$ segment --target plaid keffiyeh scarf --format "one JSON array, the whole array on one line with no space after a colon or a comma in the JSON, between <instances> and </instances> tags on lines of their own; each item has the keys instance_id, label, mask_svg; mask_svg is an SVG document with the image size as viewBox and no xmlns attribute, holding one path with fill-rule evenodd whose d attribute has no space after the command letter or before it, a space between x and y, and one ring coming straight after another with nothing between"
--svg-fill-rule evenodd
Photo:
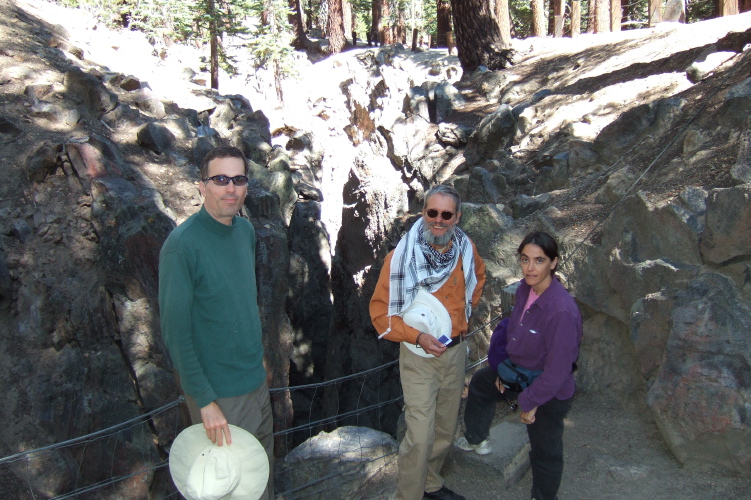
<instances>
[{"instance_id":1,"label":"plaid keffiyeh scarf","mask_svg":"<svg viewBox=\"0 0 751 500\"><path fill-rule=\"evenodd\" d=\"M400 241L395 250L391 260L388 316L398 315L409 307L421 287L432 293L437 291L447 280L455 268L461 255L465 280L465 312L468 321L472 308L472 295L477 283L473 250L469 238L460 228L456 226L450 249L444 253L439 252L423 239L423 230L424 222L420 218Z\"/></svg>"}]
</instances>

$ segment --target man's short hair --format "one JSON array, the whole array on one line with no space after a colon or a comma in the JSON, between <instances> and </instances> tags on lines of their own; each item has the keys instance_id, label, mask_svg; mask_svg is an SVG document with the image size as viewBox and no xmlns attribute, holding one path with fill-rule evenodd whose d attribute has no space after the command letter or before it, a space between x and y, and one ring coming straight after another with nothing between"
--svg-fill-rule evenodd
<instances>
[{"instance_id":1,"label":"man's short hair","mask_svg":"<svg viewBox=\"0 0 751 500\"><path fill-rule=\"evenodd\" d=\"M232 146L217 146L210 150L203 159L200 166L200 177L202 181L208 177L209 171L209 164L212 160L220 158L237 158L242 160L244 165L244 173L247 177L249 168L248 162L241 150Z\"/></svg>"},{"instance_id":2,"label":"man's short hair","mask_svg":"<svg viewBox=\"0 0 751 500\"><path fill-rule=\"evenodd\" d=\"M427 206L427 204L430 197L436 194L438 194L451 197L455 203L457 213L461 212L461 198L457 191L453 187L446 185L440 184L432 187L425 195L423 205L423 211Z\"/></svg>"}]
</instances>

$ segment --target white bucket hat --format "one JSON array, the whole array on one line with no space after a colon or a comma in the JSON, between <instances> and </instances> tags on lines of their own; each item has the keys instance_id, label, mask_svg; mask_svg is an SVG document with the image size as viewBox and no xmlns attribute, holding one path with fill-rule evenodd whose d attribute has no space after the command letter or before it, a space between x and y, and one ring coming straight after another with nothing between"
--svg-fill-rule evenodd
<instances>
[{"instance_id":1,"label":"white bucket hat","mask_svg":"<svg viewBox=\"0 0 751 500\"><path fill-rule=\"evenodd\" d=\"M269 475L269 463L265 450L256 438L246 430L229 424L233 444L219 447L208 439L203 424L197 424L183 430L174 441L170 451L169 466L173 481L181 494L189 500L258 500L266 488Z\"/></svg>"},{"instance_id":2,"label":"white bucket hat","mask_svg":"<svg viewBox=\"0 0 751 500\"><path fill-rule=\"evenodd\" d=\"M426 334L429 334L439 339L445 344L449 344L451 340L452 325L450 316L447 310L440 301L425 289L421 288L410 305L401 315L405 324ZM404 342L405 346L414 353L420 356L430 358L434 357L434 355L426 353L423 349L409 342Z\"/></svg>"}]
</instances>

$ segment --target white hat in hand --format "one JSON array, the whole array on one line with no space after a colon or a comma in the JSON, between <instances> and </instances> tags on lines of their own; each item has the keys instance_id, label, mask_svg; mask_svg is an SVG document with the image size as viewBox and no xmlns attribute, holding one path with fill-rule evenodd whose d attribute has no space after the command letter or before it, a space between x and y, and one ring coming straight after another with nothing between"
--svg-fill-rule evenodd
<instances>
[{"instance_id":1,"label":"white hat in hand","mask_svg":"<svg viewBox=\"0 0 751 500\"><path fill-rule=\"evenodd\" d=\"M442 342L446 344L450 343L452 329L452 325L450 315L447 310L440 301L425 289L421 288L409 306L401 315L404 323L426 334L429 334L439 339L449 339ZM431 354L426 353L423 349L416 346L408 342L405 342L406 347L416 354L425 357L435 357Z\"/></svg>"},{"instance_id":2,"label":"white hat in hand","mask_svg":"<svg viewBox=\"0 0 751 500\"><path fill-rule=\"evenodd\" d=\"M181 494L189 500L258 500L266 488L269 475L269 462L264 448L252 434L236 426L229 425L233 444L219 447L209 440L202 424L196 424L182 431L172 444L169 459L169 466L173 481Z\"/></svg>"}]
</instances>

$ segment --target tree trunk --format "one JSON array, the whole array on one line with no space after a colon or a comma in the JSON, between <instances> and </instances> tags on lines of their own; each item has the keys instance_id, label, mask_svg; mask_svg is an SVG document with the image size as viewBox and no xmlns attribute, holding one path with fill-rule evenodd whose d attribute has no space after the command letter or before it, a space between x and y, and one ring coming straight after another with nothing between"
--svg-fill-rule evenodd
<instances>
[{"instance_id":1,"label":"tree trunk","mask_svg":"<svg viewBox=\"0 0 751 500\"><path fill-rule=\"evenodd\" d=\"M288 21L292 27L294 35L294 38L292 42L292 46L297 49L302 49L306 38L304 24L303 26L302 12L300 2L300 0L289 0L289 7L291 11L288 17Z\"/></svg>"},{"instance_id":2,"label":"tree trunk","mask_svg":"<svg viewBox=\"0 0 751 500\"><path fill-rule=\"evenodd\" d=\"M621 22L622 18L621 3L622 0L610 0L610 31L614 32L621 31Z\"/></svg>"},{"instance_id":3,"label":"tree trunk","mask_svg":"<svg viewBox=\"0 0 751 500\"><path fill-rule=\"evenodd\" d=\"M718 0L718 10L721 17L739 14L738 4L738 0Z\"/></svg>"},{"instance_id":4,"label":"tree trunk","mask_svg":"<svg viewBox=\"0 0 751 500\"><path fill-rule=\"evenodd\" d=\"M351 39L354 26L351 22L352 16L352 12L353 8L349 0L342 0L342 12L343 26L345 39Z\"/></svg>"},{"instance_id":5,"label":"tree trunk","mask_svg":"<svg viewBox=\"0 0 751 500\"><path fill-rule=\"evenodd\" d=\"M686 23L686 0L668 0L663 11L663 21L676 21L682 23ZM737 0L732 0L736 6L736 15L737 13Z\"/></svg>"},{"instance_id":6,"label":"tree trunk","mask_svg":"<svg viewBox=\"0 0 751 500\"><path fill-rule=\"evenodd\" d=\"M652 27L661 22L662 22L662 0L649 0L649 26Z\"/></svg>"},{"instance_id":7,"label":"tree trunk","mask_svg":"<svg viewBox=\"0 0 751 500\"><path fill-rule=\"evenodd\" d=\"M533 22L532 31L532 36L542 37L546 35L545 25L544 6L544 0L531 0L531 6Z\"/></svg>"},{"instance_id":8,"label":"tree trunk","mask_svg":"<svg viewBox=\"0 0 751 500\"><path fill-rule=\"evenodd\" d=\"M550 8L548 9L547 20L547 25L545 33L548 34L554 34L555 24L554 12L554 8L553 3L556 0L550 0ZM543 0L543 11L544 9L544 4L545 0Z\"/></svg>"},{"instance_id":9,"label":"tree trunk","mask_svg":"<svg viewBox=\"0 0 751 500\"><path fill-rule=\"evenodd\" d=\"M358 34L356 33L357 21L357 14L356 9L352 8L351 11L351 16L350 21L352 28L352 42L354 47L357 48L357 40ZM362 37L362 33L359 33L360 37Z\"/></svg>"},{"instance_id":10,"label":"tree trunk","mask_svg":"<svg viewBox=\"0 0 751 500\"><path fill-rule=\"evenodd\" d=\"M382 0L382 19L380 31L379 35L381 44L385 44L387 45L393 43L392 30L393 27L389 25L390 20L391 16L389 0Z\"/></svg>"},{"instance_id":11,"label":"tree trunk","mask_svg":"<svg viewBox=\"0 0 751 500\"><path fill-rule=\"evenodd\" d=\"M610 0L596 0L596 20L595 33L604 33L609 32L610 22Z\"/></svg>"},{"instance_id":12,"label":"tree trunk","mask_svg":"<svg viewBox=\"0 0 751 500\"><path fill-rule=\"evenodd\" d=\"M553 0L553 10L554 24L553 31L554 37L563 37L564 19L564 0Z\"/></svg>"},{"instance_id":13,"label":"tree trunk","mask_svg":"<svg viewBox=\"0 0 751 500\"><path fill-rule=\"evenodd\" d=\"M509 5L508 0L496 0L495 9L496 18L499 28L501 41L504 47L511 47L511 23Z\"/></svg>"},{"instance_id":14,"label":"tree trunk","mask_svg":"<svg viewBox=\"0 0 751 500\"><path fill-rule=\"evenodd\" d=\"M436 47L447 47L446 33L451 32L451 4L449 0L437 0L437 30Z\"/></svg>"},{"instance_id":15,"label":"tree trunk","mask_svg":"<svg viewBox=\"0 0 751 500\"><path fill-rule=\"evenodd\" d=\"M329 9L328 36L331 53L334 54L340 53L343 49L346 41L344 31L344 25L342 5L342 0L329 0Z\"/></svg>"},{"instance_id":16,"label":"tree trunk","mask_svg":"<svg viewBox=\"0 0 751 500\"><path fill-rule=\"evenodd\" d=\"M587 33L591 34L595 32L595 27L597 23L597 9L596 11L597 1L595 0L588 0L588 14L587 29Z\"/></svg>"},{"instance_id":17,"label":"tree trunk","mask_svg":"<svg viewBox=\"0 0 751 500\"><path fill-rule=\"evenodd\" d=\"M406 38L407 34L406 29L406 17L404 9L400 8L397 13L397 23L395 36L396 38L396 42L399 43L406 44Z\"/></svg>"},{"instance_id":18,"label":"tree trunk","mask_svg":"<svg viewBox=\"0 0 751 500\"><path fill-rule=\"evenodd\" d=\"M478 66L483 65L492 70L501 69L509 66L511 53L508 46L503 45L499 27L496 21L495 16L486 0L454 0L452 4L453 18L458 54L465 76L474 71Z\"/></svg>"},{"instance_id":19,"label":"tree trunk","mask_svg":"<svg viewBox=\"0 0 751 500\"><path fill-rule=\"evenodd\" d=\"M581 32L581 0L573 0L572 4L571 19L571 37L573 38L579 36Z\"/></svg>"},{"instance_id":20,"label":"tree trunk","mask_svg":"<svg viewBox=\"0 0 751 500\"><path fill-rule=\"evenodd\" d=\"M218 41L219 33L217 32L215 4L213 0L208 0L209 20L210 52L210 84L212 89L219 89L219 68L218 45Z\"/></svg>"},{"instance_id":21,"label":"tree trunk","mask_svg":"<svg viewBox=\"0 0 751 500\"><path fill-rule=\"evenodd\" d=\"M388 0L372 0L372 12L371 35L371 39L376 45L382 42L380 38L381 26L382 18L383 2Z\"/></svg>"}]
</instances>

